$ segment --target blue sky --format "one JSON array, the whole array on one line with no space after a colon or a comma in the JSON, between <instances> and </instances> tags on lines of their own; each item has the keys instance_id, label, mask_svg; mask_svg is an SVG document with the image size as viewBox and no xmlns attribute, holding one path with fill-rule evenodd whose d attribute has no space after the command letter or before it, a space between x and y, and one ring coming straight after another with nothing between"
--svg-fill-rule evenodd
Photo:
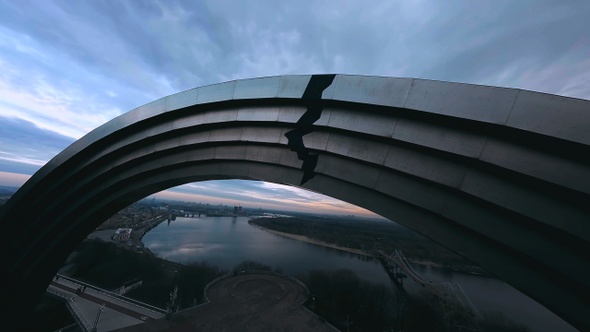
<instances>
[{"instance_id":1,"label":"blue sky","mask_svg":"<svg viewBox=\"0 0 590 332\"><path fill-rule=\"evenodd\" d=\"M103 123L142 104L185 89L234 79L285 74L336 73L423 78L526 89L586 99L590 96L590 0L495 0L491 1L445 0L387 1L192 1L0 1L0 185L19 185L50 159L74 141ZM326 197L292 188L262 182L225 181L185 185L160 195L205 202L208 195L220 202L269 207L290 204L293 208L358 213L364 212Z\"/></svg>"}]
</instances>

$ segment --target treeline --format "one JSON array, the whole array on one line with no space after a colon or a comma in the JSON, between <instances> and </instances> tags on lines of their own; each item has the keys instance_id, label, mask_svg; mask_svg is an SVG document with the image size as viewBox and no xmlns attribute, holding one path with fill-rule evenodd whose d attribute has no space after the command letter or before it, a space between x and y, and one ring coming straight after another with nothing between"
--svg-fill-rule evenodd
<instances>
[{"instance_id":1,"label":"treeline","mask_svg":"<svg viewBox=\"0 0 590 332\"><path fill-rule=\"evenodd\" d=\"M322 217L278 217L274 218L259 218L251 219L249 223L277 231L304 236L320 241L344 247L373 252L380 250L390 253L397 249L402 250L405 256L411 259L429 261L462 270L471 271L475 269L474 264L461 256L443 247L421 235L392 222L382 222L343 218L341 219ZM480 269L476 270L480 273L485 273Z\"/></svg>"},{"instance_id":2,"label":"treeline","mask_svg":"<svg viewBox=\"0 0 590 332\"><path fill-rule=\"evenodd\" d=\"M297 276L308 288L310 292L310 297L306 303L308 308L319 316L325 319L341 331L377 331L388 330L396 326L396 309L399 300L391 289L382 285L376 285L362 280L353 272L349 270L327 271L314 270L305 275Z\"/></svg>"},{"instance_id":3,"label":"treeline","mask_svg":"<svg viewBox=\"0 0 590 332\"><path fill-rule=\"evenodd\" d=\"M342 331L447 331L441 313L436 310L436 304L428 302L427 298L409 299L407 295L399 291L394 292L392 288L367 282L359 278L354 272L344 269L333 271L311 271L306 275L297 277L307 285L311 295L306 304L309 309Z\"/></svg>"},{"instance_id":4,"label":"treeline","mask_svg":"<svg viewBox=\"0 0 590 332\"><path fill-rule=\"evenodd\" d=\"M143 285L125 294L125 296L165 309L170 299L169 294L177 286L178 292L176 304L180 309L190 307L203 302L203 290L208 283L227 272L206 263L197 263L186 265L177 264L148 254L143 254L124 249L113 243L96 240L86 240L78 248L72 261L76 268L72 277L104 289L113 290L130 281L141 280Z\"/></svg>"}]
</instances>

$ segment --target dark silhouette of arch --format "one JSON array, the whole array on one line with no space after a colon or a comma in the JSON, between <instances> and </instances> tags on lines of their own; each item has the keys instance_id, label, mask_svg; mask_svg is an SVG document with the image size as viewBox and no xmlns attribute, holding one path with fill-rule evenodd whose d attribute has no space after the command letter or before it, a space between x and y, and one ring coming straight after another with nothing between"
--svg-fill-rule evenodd
<instances>
[{"instance_id":1,"label":"dark silhouette of arch","mask_svg":"<svg viewBox=\"0 0 590 332\"><path fill-rule=\"evenodd\" d=\"M1 321L10 321L32 307L69 253L92 230L116 211L147 195L182 183L227 178L254 179L299 186L364 207L421 233L484 267L582 330L590 328L590 264L589 260L590 244L590 131L590 101L520 90L414 79L333 75L285 76L242 80L188 90L147 104L106 123L71 145L36 173L0 210L0 234L2 278L5 289L2 298Z\"/></svg>"}]
</instances>

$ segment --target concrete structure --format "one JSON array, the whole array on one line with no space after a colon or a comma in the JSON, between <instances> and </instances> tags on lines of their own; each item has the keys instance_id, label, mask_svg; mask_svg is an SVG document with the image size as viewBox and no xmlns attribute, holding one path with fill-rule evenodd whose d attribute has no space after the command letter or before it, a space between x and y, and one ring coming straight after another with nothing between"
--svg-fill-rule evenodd
<instances>
[{"instance_id":1,"label":"concrete structure","mask_svg":"<svg viewBox=\"0 0 590 332\"><path fill-rule=\"evenodd\" d=\"M590 329L590 168L590 101L520 90L416 79L330 75L268 77L235 81L192 89L154 101L108 122L71 145L42 168L0 210L1 263L5 284L11 284L2 298L2 321L9 320L16 308L29 308L76 244L116 211L152 193L188 182L217 179L255 179L303 187L364 207L421 233L476 262L582 330Z\"/></svg>"},{"instance_id":2,"label":"concrete structure","mask_svg":"<svg viewBox=\"0 0 590 332\"><path fill-rule=\"evenodd\" d=\"M299 280L263 271L259 271L237 276L226 276L216 279L206 287L205 292L206 303L175 313L170 320L164 318L146 321L146 324L126 327L116 331L134 332L151 331L249 331L298 331L337 332L337 329L308 310L302 305L308 297L308 290Z\"/></svg>"},{"instance_id":3,"label":"concrete structure","mask_svg":"<svg viewBox=\"0 0 590 332\"><path fill-rule=\"evenodd\" d=\"M63 276L59 276L56 280L52 281L46 291L63 298L66 300L66 306L80 327L82 331L91 331L96 322L97 331L109 331L135 325L143 326L147 323L163 318L165 311L141 302L123 297L103 289ZM101 311L98 322L96 319L99 311ZM83 292L78 291L81 287L85 287Z\"/></svg>"},{"instance_id":4,"label":"concrete structure","mask_svg":"<svg viewBox=\"0 0 590 332\"><path fill-rule=\"evenodd\" d=\"M113 240L118 242L122 242L127 241L130 239L132 230L131 228L118 228L112 236Z\"/></svg>"}]
</instances>

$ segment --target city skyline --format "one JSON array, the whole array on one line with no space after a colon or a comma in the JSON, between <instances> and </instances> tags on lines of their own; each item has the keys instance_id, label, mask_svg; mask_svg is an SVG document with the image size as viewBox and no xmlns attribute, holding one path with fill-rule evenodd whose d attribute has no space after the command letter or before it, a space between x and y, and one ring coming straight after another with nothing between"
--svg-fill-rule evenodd
<instances>
[{"instance_id":1,"label":"city skyline","mask_svg":"<svg viewBox=\"0 0 590 332\"><path fill-rule=\"evenodd\" d=\"M273 75L323 73L338 73L422 78L527 89L586 99L590 98L590 40L585 34L590 3L575 2L557 4L547 1L500 2L482 1L476 3L424 1L399 3L381 2L370 7L354 2L299 3L295 6L262 1L246 5L220 1L125 3L71 2L33 2L19 1L0 5L0 185L21 184L60 151L99 125L152 100L189 88L236 79ZM281 187L274 184L237 180L186 185L169 189L160 195L203 200L208 197L229 201L240 198L263 204L292 204L300 209L338 211L344 214L367 214L363 210L293 187Z\"/></svg>"}]
</instances>

